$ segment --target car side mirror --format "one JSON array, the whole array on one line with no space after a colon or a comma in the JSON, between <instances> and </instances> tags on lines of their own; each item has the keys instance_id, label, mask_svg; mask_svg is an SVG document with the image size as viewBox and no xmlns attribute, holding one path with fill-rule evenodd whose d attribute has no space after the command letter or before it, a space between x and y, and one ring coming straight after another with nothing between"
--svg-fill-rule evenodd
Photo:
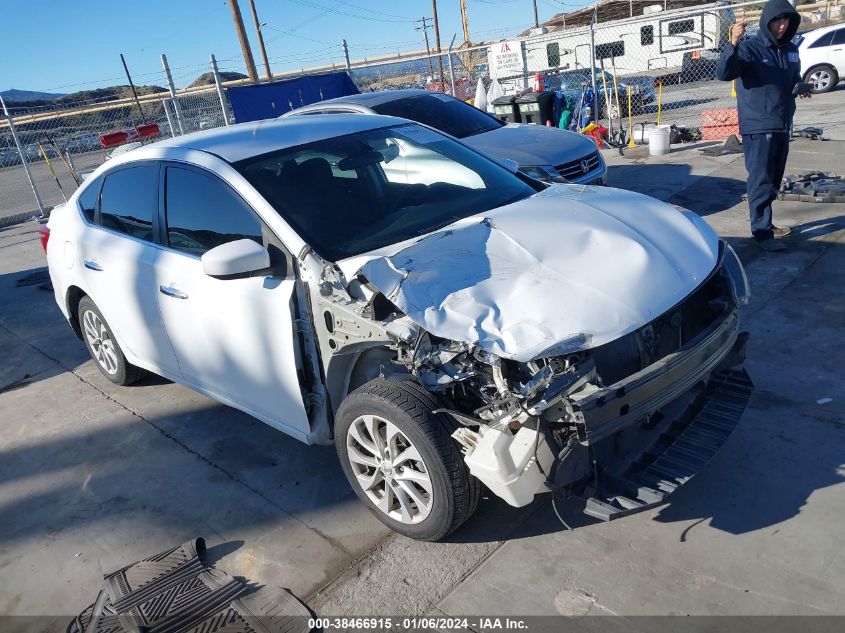
<instances>
[{"instance_id":1,"label":"car side mirror","mask_svg":"<svg viewBox=\"0 0 845 633\"><path fill-rule=\"evenodd\" d=\"M499 158L499 163L504 167L513 173L517 173L519 170L519 163L513 159Z\"/></svg>"},{"instance_id":2,"label":"car side mirror","mask_svg":"<svg viewBox=\"0 0 845 633\"><path fill-rule=\"evenodd\" d=\"M271 264L268 251L262 246L250 239L241 239L226 243L211 249L202 255L201 260L203 272L211 277L225 277L250 273L269 268Z\"/></svg>"}]
</instances>

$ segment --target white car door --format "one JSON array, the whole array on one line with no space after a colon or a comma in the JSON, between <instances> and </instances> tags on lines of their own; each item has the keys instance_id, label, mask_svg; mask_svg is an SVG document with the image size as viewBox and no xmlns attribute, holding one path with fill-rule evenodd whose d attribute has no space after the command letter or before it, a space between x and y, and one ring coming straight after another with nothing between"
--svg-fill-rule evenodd
<instances>
[{"instance_id":1,"label":"white car door","mask_svg":"<svg viewBox=\"0 0 845 633\"><path fill-rule=\"evenodd\" d=\"M294 279L292 275L276 276L269 272L232 279L213 278L203 272L200 256L215 246L247 237L263 244L275 239L248 204L216 175L191 167L168 165L161 172L166 186L163 198L164 246L154 264L158 302L165 327L176 354L185 382L245 411L285 432L305 441L309 426L300 389L293 312Z\"/></svg>"},{"instance_id":2,"label":"white car door","mask_svg":"<svg viewBox=\"0 0 845 633\"><path fill-rule=\"evenodd\" d=\"M831 46L827 49L829 60L835 66L840 79L845 78L845 28L835 30L832 41Z\"/></svg>"},{"instance_id":3,"label":"white car door","mask_svg":"<svg viewBox=\"0 0 845 633\"><path fill-rule=\"evenodd\" d=\"M104 316L125 352L143 365L176 376L179 372L175 355L166 335L157 304L154 268L158 248L153 242L157 228L158 200L157 182L159 169L157 163L144 163L106 173L100 192L99 200L79 241L79 250L87 291Z\"/></svg>"}]
</instances>

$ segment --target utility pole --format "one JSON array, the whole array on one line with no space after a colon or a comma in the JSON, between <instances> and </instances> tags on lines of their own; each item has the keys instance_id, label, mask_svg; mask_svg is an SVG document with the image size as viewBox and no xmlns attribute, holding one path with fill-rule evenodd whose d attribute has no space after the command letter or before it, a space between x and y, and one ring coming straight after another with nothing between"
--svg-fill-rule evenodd
<instances>
[{"instance_id":1,"label":"utility pole","mask_svg":"<svg viewBox=\"0 0 845 633\"><path fill-rule=\"evenodd\" d=\"M460 7L463 33L464 35L464 41L463 48L469 49L471 45L471 41L467 8L467 0L460 0ZM462 65L468 74L472 71L472 52L464 52L461 56Z\"/></svg>"},{"instance_id":2,"label":"utility pole","mask_svg":"<svg viewBox=\"0 0 845 633\"><path fill-rule=\"evenodd\" d=\"M433 12L433 22L435 34L435 43L438 56L438 60L440 79L441 85L445 83L441 53L441 48L439 30L437 8L437 0L432 0Z\"/></svg>"},{"instance_id":3,"label":"utility pole","mask_svg":"<svg viewBox=\"0 0 845 633\"><path fill-rule=\"evenodd\" d=\"M539 21L538 16L537 1L533 0L533 10L534 14L535 28L539 28Z\"/></svg>"},{"instance_id":4,"label":"utility pole","mask_svg":"<svg viewBox=\"0 0 845 633\"><path fill-rule=\"evenodd\" d=\"M460 8L464 38L464 47L471 47L471 42L467 9L467 0L460 0Z\"/></svg>"},{"instance_id":5,"label":"utility pole","mask_svg":"<svg viewBox=\"0 0 845 633\"><path fill-rule=\"evenodd\" d=\"M420 20L414 21L417 23L421 22L423 27L415 27L415 30L423 30L425 38L426 49L428 56L428 63L430 71L430 77L434 78L434 74L433 67L431 59L431 52L429 43L427 30L428 26L426 22L427 19L424 15Z\"/></svg>"},{"instance_id":6,"label":"utility pole","mask_svg":"<svg viewBox=\"0 0 845 633\"><path fill-rule=\"evenodd\" d=\"M255 83L259 80L253 57L245 31L241 13L237 0L229 0L229 4L231 9L235 28L242 50L248 75L251 82Z\"/></svg>"},{"instance_id":7,"label":"utility pole","mask_svg":"<svg viewBox=\"0 0 845 633\"><path fill-rule=\"evenodd\" d=\"M250 0L250 6L257 34L258 41L263 60L265 67L267 81L271 81L273 79L265 47L261 28L261 24L258 19L254 0Z\"/></svg>"}]
</instances>

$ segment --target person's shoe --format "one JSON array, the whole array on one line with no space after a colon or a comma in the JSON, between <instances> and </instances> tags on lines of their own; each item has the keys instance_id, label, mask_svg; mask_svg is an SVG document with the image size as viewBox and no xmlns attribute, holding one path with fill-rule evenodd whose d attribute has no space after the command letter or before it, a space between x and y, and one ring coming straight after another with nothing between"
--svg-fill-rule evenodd
<instances>
[{"instance_id":1,"label":"person's shoe","mask_svg":"<svg viewBox=\"0 0 845 633\"><path fill-rule=\"evenodd\" d=\"M782 238L787 236L791 234L791 227L773 227L772 231L775 238Z\"/></svg>"},{"instance_id":2,"label":"person's shoe","mask_svg":"<svg viewBox=\"0 0 845 633\"><path fill-rule=\"evenodd\" d=\"M772 252L777 252L785 250L785 246L781 243L777 242L773 239L768 239L764 240L756 240L755 242L759 248L765 251Z\"/></svg>"}]
</instances>

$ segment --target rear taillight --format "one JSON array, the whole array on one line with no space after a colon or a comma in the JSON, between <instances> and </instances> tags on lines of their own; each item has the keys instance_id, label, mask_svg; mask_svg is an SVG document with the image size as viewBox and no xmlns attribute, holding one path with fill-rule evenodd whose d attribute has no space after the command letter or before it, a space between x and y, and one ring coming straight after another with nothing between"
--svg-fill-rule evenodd
<instances>
[{"instance_id":1,"label":"rear taillight","mask_svg":"<svg viewBox=\"0 0 845 633\"><path fill-rule=\"evenodd\" d=\"M47 247L50 235L50 230L47 226L43 226L38 229L41 245L46 255L47 252Z\"/></svg>"}]
</instances>

